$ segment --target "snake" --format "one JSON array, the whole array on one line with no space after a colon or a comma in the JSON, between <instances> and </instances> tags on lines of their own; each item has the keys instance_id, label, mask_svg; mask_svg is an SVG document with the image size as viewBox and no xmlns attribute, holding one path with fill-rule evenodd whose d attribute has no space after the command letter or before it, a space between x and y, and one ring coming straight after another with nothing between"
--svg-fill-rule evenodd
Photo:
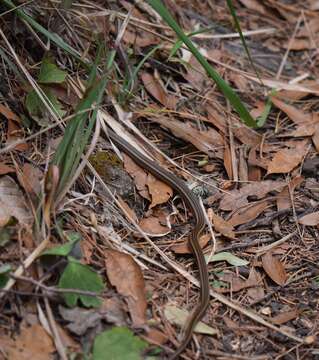
<instances>
[{"instance_id":1,"label":"snake","mask_svg":"<svg viewBox=\"0 0 319 360\"><path fill-rule=\"evenodd\" d=\"M205 217L198 197L192 192L184 181L171 172L158 165L158 162L152 160L139 151L112 130L108 130L107 133L112 142L122 151L132 158L133 161L157 178L173 188L181 197L184 201L187 207L193 214L195 221L195 225L192 230L191 235L187 241L195 258L199 273L200 293L199 300L197 305L192 312L185 328L183 339L173 354L168 358L171 360L177 359L184 351L192 339L192 335L195 327L205 314L210 302L209 285L209 279L207 267L204 255L199 242L199 238L205 226Z\"/></svg>"}]
</instances>

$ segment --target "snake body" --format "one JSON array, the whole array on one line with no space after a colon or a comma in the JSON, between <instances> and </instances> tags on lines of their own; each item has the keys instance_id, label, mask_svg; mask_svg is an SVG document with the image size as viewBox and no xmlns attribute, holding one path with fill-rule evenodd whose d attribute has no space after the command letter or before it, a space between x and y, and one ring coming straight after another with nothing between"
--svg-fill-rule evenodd
<instances>
[{"instance_id":1,"label":"snake body","mask_svg":"<svg viewBox=\"0 0 319 360\"><path fill-rule=\"evenodd\" d=\"M200 290L200 298L198 304L191 315L185 330L184 337L178 348L170 358L170 360L177 359L187 346L191 340L193 331L196 325L204 315L208 307L210 298L209 291L209 281L207 267L203 253L199 243L199 237L205 226L205 218L198 198L188 187L185 182L172 173L159 166L157 162L151 160L151 159L144 155L123 139L111 130L107 133L115 145L128 155L140 166L145 169L157 178L172 187L182 198L185 202L188 209L192 212L195 219L195 225L189 239L189 244L196 261L199 270Z\"/></svg>"}]
</instances>

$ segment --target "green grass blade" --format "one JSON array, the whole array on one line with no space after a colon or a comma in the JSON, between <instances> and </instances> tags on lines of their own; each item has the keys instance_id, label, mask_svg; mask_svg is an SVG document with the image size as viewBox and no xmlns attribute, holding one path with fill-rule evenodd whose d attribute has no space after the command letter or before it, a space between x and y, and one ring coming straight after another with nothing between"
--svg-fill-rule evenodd
<instances>
[{"instance_id":1,"label":"green grass blade","mask_svg":"<svg viewBox=\"0 0 319 360\"><path fill-rule=\"evenodd\" d=\"M238 96L226 82L225 82L200 53L192 42L183 31L165 7L160 0L146 0L160 15L167 24L174 30L177 35L184 43L192 53L202 66L210 77L215 81L218 87L229 101L231 105L238 113L241 119L247 126L252 127L257 127L256 121L252 117Z\"/></svg>"},{"instance_id":2,"label":"green grass blade","mask_svg":"<svg viewBox=\"0 0 319 360\"><path fill-rule=\"evenodd\" d=\"M261 84L263 84L262 80L256 67L255 66L249 50L240 26L240 25L235 9L233 5L232 0L226 0L228 7L233 18L235 27L237 31L238 32L242 43L246 53L249 61L255 73Z\"/></svg>"}]
</instances>

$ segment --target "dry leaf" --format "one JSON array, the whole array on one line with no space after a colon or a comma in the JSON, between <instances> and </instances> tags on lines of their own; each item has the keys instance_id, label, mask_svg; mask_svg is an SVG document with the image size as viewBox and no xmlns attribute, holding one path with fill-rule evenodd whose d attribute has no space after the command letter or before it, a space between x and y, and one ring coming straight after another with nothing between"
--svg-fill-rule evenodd
<instances>
[{"instance_id":1,"label":"dry leaf","mask_svg":"<svg viewBox=\"0 0 319 360\"><path fill-rule=\"evenodd\" d=\"M39 168L32 165L28 163L25 163L22 168L21 173L19 171L18 176L18 178L20 183L23 187L26 192L32 195L37 195L40 193L41 189L41 181L43 177L43 173L42 172Z\"/></svg>"},{"instance_id":2,"label":"dry leaf","mask_svg":"<svg viewBox=\"0 0 319 360\"><path fill-rule=\"evenodd\" d=\"M107 258L105 262L106 265L107 275L110 282L125 299L127 303L132 320L133 326L140 327L146 323L146 311L147 305L144 279L140 268L138 265L130 255L114 250L106 250L106 254Z\"/></svg>"},{"instance_id":3,"label":"dry leaf","mask_svg":"<svg viewBox=\"0 0 319 360\"><path fill-rule=\"evenodd\" d=\"M5 106L2 104L0 104L0 114L2 114L6 119L16 121L14 122L21 123L21 121L19 117L14 113L12 112L10 108Z\"/></svg>"},{"instance_id":4,"label":"dry leaf","mask_svg":"<svg viewBox=\"0 0 319 360\"><path fill-rule=\"evenodd\" d=\"M171 131L175 136L193 144L196 148L205 153L210 157L214 157L223 158L223 154L224 142L223 137L215 130L211 128L205 131L199 130L189 122L183 122L172 118L168 119L163 117L153 117L152 120L171 130Z\"/></svg>"},{"instance_id":5,"label":"dry leaf","mask_svg":"<svg viewBox=\"0 0 319 360\"><path fill-rule=\"evenodd\" d=\"M258 284L247 289L247 294L251 301L252 302L262 299L264 297L265 293L263 286L263 283L261 274L252 267L250 271L248 280L252 283L254 283Z\"/></svg>"},{"instance_id":6,"label":"dry leaf","mask_svg":"<svg viewBox=\"0 0 319 360\"><path fill-rule=\"evenodd\" d=\"M171 246L171 248L170 248L174 253L179 254L191 254L193 253L189 245L189 241L185 241L185 242ZM206 246L211 238L211 235L209 234L205 234L201 236L200 235L199 241L200 247L203 248Z\"/></svg>"},{"instance_id":7,"label":"dry leaf","mask_svg":"<svg viewBox=\"0 0 319 360\"><path fill-rule=\"evenodd\" d=\"M160 237L161 236L167 235L171 231L168 227L161 224L159 218L157 217L147 217L149 218L144 218L140 220L139 225L142 230L150 236Z\"/></svg>"},{"instance_id":8,"label":"dry leaf","mask_svg":"<svg viewBox=\"0 0 319 360\"><path fill-rule=\"evenodd\" d=\"M168 335L157 329L153 328L149 328L147 331L147 334L141 337L143 338L150 343L156 345L163 345L168 339Z\"/></svg>"},{"instance_id":9,"label":"dry leaf","mask_svg":"<svg viewBox=\"0 0 319 360\"><path fill-rule=\"evenodd\" d=\"M246 280L243 280L239 275L229 272L225 272L225 273L219 276L218 279L225 282L230 284L231 285L227 288L215 288L216 291L220 293L237 292L241 291L243 289L254 287L260 285L258 281L260 279L251 277Z\"/></svg>"},{"instance_id":10,"label":"dry leaf","mask_svg":"<svg viewBox=\"0 0 319 360\"><path fill-rule=\"evenodd\" d=\"M315 212L305 215L298 219L298 223L307 226L315 226L319 224L319 211L318 211L316 212Z\"/></svg>"},{"instance_id":11,"label":"dry leaf","mask_svg":"<svg viewBox=\"0 0 319 360\"><path fill-rule=\"evenodd\" d=\"M128 156L125 154L123 154L123 161L125 170L126 170L133 179L136 187L140 195L146 199L150 201L151 201L147 186L147 178L148 176L146 172L139 166Z\"/></svg>"},{"instance_id":12,"label":"dry leaf","mask_svg":"<svg viewBox=\"0 0 319 360\"><path fill-rule=\"evenodd\" d=\"M280 285L284 285L287 279L287 275L284 267L282 263L277 257L273 256L271 252L267 252L266 254L262 256L262 264L264 269L267 274L276 284Z\"/></svg>"},{"instance_id":13,"label":"dry leaf","mask_svg":"<svg viewBox=\"0 0 319 360\"><path fill-rule=\"evenodd\" d=\"M286 184L285 182L273 181L271 180L261 181L262 182L251 183L244 186L239 190L233 190L224 195L220 203L220 209L227 211L235 210L247 205L248 203L248 197L255 197L259 199L263 198L268 193L274 191L280 191Z\"/></svg>"},{"instance_id":14,"label":"dry leaf","mask_svg":"<svg viewBox=\"0 0 319 360\"><path fill-rule=\"evenodd\" d=\"M10 173L14 173L15 171L16 170L12 167L4 163L0 163L0 175L4 175Z\"/></svg>"},{"instance_id":15,"label":"dry leaf","mask_svg":"<svg viewBox=\"0 0 319 360\"><path fill-rule=\"evenodd\" d=\"M31 224L32 218L31 213L25 202L24 196L22 192L12 178L8 176L4 176L0 178L0 227L5 226L11 217L15 217L21 224L26 225Z\"/></svg>"},{"instance_id":16,"label":"dry leaf","mask_svg":"<svg viewBox=\"0 0 319 360\"><path fill-rule=\"evenodd\" d=\"M21 137L23 137L23 132L20 127L16 122L12 120L8 120L7 140L6 144L7 146L19 140L21 140ZM14 149L18 151L25 151L29 149L29 148L28 144L23 142L14 146Z\"/></svg>"},{"instance_id":17,"label":"dry leaf","mask_svg":"<svg viewBox=\"0 0 319 360\"><path fill-rule=\"evenodd\" d=\"M212 209L210 209L212 208L208 209L208 215L209 219L211 219L214 226L215 230L223 235L228 238L232 240L236 238L236 236L233 230L233 226L229 222L225 220L221 217L214 213Z\"/></svg>"},{"instance_id":18,"label":"dry leaf","mask_svg":"<svg viewBox=\"0 0 319 360\"><path fill-rule=\"evenodd\" d=\"M177 102L177 98L171 94L167 94L167 93L162 86L161 82L153 75L148 72L142 72L140 76L141 76L142 81L146 89L156 100L169 109L175 109L176 107Z\"/></svg>"},{"instance_id":19,"label":"dry leaf","mask_svg":"<svg viewBox=\"0 0 319 360\"><path fill-rule=\"evenodd\" d=\"M277 315L271 318L270 320L273 324L280 325L285 323L298 317L299 316L299 312L298 309L294 309L292 310L291 310L280 313Z\"/></svg>"},{"instance_id":20,"label":"dry leaf","mask_svg":"<svg viewBox=\"0 0 319 360\"><path fill-rule=\"evenodd\" d=\"M53 352L55 352L55 348L53 342L51 338L43 328L43 327L38 324L35 324L30 327L23 328L21 332L18 337L14 340L10 338L1 337L0 342L0 346L4 351L7 355L6 359L11 360L48 360L53 359Z\"/></svg>"},{"instance_id":21,"label":"dry leaf","mask_svg":"<svg viewBox=\"0 0 319 360\"><path fill-rule=\"evenodd\" d=\"M159 180L151 174L148 174L147 181L147 186L152 199L151 203L149 207L151 208L157 205L164 203L166 203L173 194L173 191L171 187L162 181Z\"/></svg>"},{"instance_id":22,"label":"dry leaf","mask_svg":"<svg viewBox=\"0 0 319 360\"><path fill-rule=\"evenodd\" d=\"M253 203L248 205L243 208L241 208L237 211L235 213L228 221L228 223L232 226L236 226L247 223L250 221L254 220L256 218L266 209L268 205L268 201L261 201L263 202Z\"/></svg>"},{"instance_id":23,"label":"dry leaf","mask_svg":"<svg viewBox=\"0 0 319 360\"><path fill-rule=\"evenodd\" d=\"M318 154L319 152L319 128L317 128L312 137L312 140L314 144L315 148Z\"/></svg>"},{"instance_id":24,"label":"dry leaf","mask_svg":"<svg viewBox=\"0 0 319 360\"><path fill-rule=\"evenodd\" d=\"M313 118L313 115L302 111L297 108L287 104L276 97L272 97L271 99L273 104L278 108L284 112L294 123L298 125L302 125L306 122L311 122Z\"/></svg>"},{"instance_id":25,"label":"dry leaf","mask_svg":"<svg viewBox=\"0 0 319 360\"><path fill-rule=\"evenodd\" d=\"M136 222L138 222L138 218L134 210L118 195L117 196L119 202L126 212L130 217L130 218Z\"/></svg>"},{"instance_id":26,"label":"dry leaf","mask_svg":"<svg viewBox=\"0 0 319 360\"><path fill-rule=\"evenodd\" d=\"M298 187L304 180L305 179L301 176L296 176L296 177L292 179L286 187L278 194L276 199L278 211L290 208L292 204L291 203L291 198L296 187Z\"/></svg>"},{"instance_id":27,"label":"dry leaf","mask_svg":"<svg viewBox=\"0 0 319 360\"><path fill-rule=\"evenodd\" d=\"M296 143L294 148L286 149L279 150L272 159L268 166L267 175L275 173L287 173L291 171L300 164L306 154L308 150L307 141L301 141Z\"/></svg>"},{"instance_id":28,"label":"dry leaf","mask_svg":"<svg viewBox=\"0 0 319 360\"><path fill-rule=\"evenodd\" d=\"M224 167L227 173L228 179L233 179L233 174L232 161L230 148L228 144L225 144L224 157Z\"/></svg>"}]
</instances>

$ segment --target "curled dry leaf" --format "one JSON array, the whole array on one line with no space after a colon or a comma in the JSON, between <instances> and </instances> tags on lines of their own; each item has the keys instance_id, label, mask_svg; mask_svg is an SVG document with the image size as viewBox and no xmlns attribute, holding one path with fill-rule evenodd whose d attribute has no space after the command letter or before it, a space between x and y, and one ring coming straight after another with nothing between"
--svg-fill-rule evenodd
<instances>
[{"instance_id":1,"label":"curled dry leaf","mask_svg":"<svg viewBox=\"0 0 319 360\"><path fill-rule=\"evenodd\" d=\"M114 250L106 250L106 254L107 258L105 262L106 265L107 275L112 285L115 286L118 292L125 297L134 326L139 327L144 325L146 321L146 311L147 305L144 279L140 268L138 265L130 255Z\"/></svg>"},{"instance_id":2,"label":"curled dry leaf","mask_svg":"<svg viewBox=\"0 0 319 360\"><path fill-rule=\"evenodd\" d=\"M235 210L248 204L248 197L255 197L259 199L263 198L266 194L272 191L280 191L287 184L284 182L268 180L248 184L244 186L239 190L233 190L224 195L220 203L220 207L222 210L229 211Z\"/></svg>"},{"instance_id":3,"label":"curled dry leaf","mask_svg":"<svg viewBox=\"0 0 319 360\"><path fill-rule=\"evenodd\" d=\"M22 169L21 173L18 173L18 178L20 183L23 187L25 191L31 195L37 195L40 193L41 189L41 182L40 182L43 177L43 173L42 172L39 168L32 165L28 163L25 163L22 168Z\"/></svg>"},{"instance_id":4,"label":"curled dry leaf","mask_svg":"<svg viewBox=\"0 0 319 360\"><path fill-rule=\"evenodd\" d=\"M166 226L162 225L158 217L149 217L148 218L144 218L139 222L139 226L140 226L142 230L150 236L156 237L160 237L168 234L171 230Z\"/></svg>"},{"instance_id":5,"label":"curled dry leaf","mask_svg":"<svg viewBox=\"0 0 319 360\"><path fill-rule=\"evenodd\" d=\"M298 317L299 316L299 312L298 309L293 309L291 310L282 312L275 316L271 318L271 322L274 324L279 325L283 324Z\"/></svg>"},{"instance_id":6,"label":"curled dry leaf","mask_svg":"<svg viewBox=\"0 0 319 360\"><path fill-rule=\"evenodd\" d=\"M6 359L15 360L44 360L53 359L53 353L55 350L52 339L43 328L43 327L38 324L35 324L30 327L26 327L22 329L18 337L14 340L10 338L5 338L3 335L0 340L0 345L1 349L3 349L7 356Z\"/></svg>"},{"instance_id":7,"label":"curled dry leaf","mask_svg":"<svg viewBox=\"0 0 319 360\"><path fill-rule=\"evenodd\" d=\"M159 204L166 203L173 194L173 191L171 187L165 183L159 180L151 174L148 174L147 179L147 186L152 200L150 205L150 209L151 208Z\"/></svg>"},{"instance_id":8,"label":"curled dry leaf","mask_svg":"<svg viewBox=\"0 0 319 360\"><path fill-rule=\"evenodd\" d=\"M262 264L264 269L267 274L276 284L280 285L284 285L287 279L287 275L284 266L281 261L270 252L267 252L266 254L262 256Z\"/></svg>"},{"instance_id":9,"label":"curled dry leaf","mask_svg":"<svg viewBox=\"0 0 319 360\"><path fill-rule=\"evenodd\" d=\"M170 119L163 117L152 117L153 120L171 131L175 136L193 144L197 149L212 157L215 156L221 159L223 158L224 139L217 131L211 128L205 131L199 130L189 122L184 122L171 118Z\"/></svg>"},{"instance_id":10,"label":"curled dry leaf","mask_svg":"<svg viewBox=\"0 0 319 360\"><path fill-rule=\"evenodd\" d=\"M233 226L229 222L225 220L221 217L213 212L212 208L208 209L208 217L211 219L214 226L215 230L223 235L228 238L232 240L236 238L236 236L233 230Z\"/></svg>"},{"instance_id":11,"label":"curled dry leaf","mask_svg":"<svg viewBox=\"0 0 319 360\"><path fill-rule=\"evenodd\" d=\"M316 212L315 212L305 215L298 219L298 223L307 226L315 226L319 225L319 211L318 211Z\"/></svg>"},{"instance_id":12,"label":"curled dry leaf","mask_svg":"<svg viewBox=\"0 0 319 360\"><path fill-rule=\"evenodd\" d=\"M177 102L177 98L166 92L161 83L159 79L158 79L153 75L148 72L142 72L141 74L141 78L144 85L147 91L158 101L163 105L169 109L175 109Z\"/></svg>"},{"instance_id":13,"label":"curled dry leaf","mask_svg":"<svg viewBox=\"0 0 319 360\"><path fill-rule=\"evenodd\" d=\"M268 166L267 175L275 173L287 173L291 171L300 164L306 154L308 150L308 146L307 145L308 141L301 141L295 143L295 147L291 147L290 149L283 149L278 151L275 155L271 161Z\"/></svg>"},{"instance_id":14,"label":"curled dry leaf","mask_svg":"<svg viewBox=\"0 0 319 360\"><path fill-rule=\"evenodd\" d=\"M228 223L232 226L236 226L247 223L257 218L268 206L268 201L266 200L267 201L263 201L246 205L245 207L241 208L237 211L235 213L228 221Z\"/></svg>"},{"instance_id":15,"label":"curled dry leaf","mask_svg":"<svg viewBox=\"0 0 319 360\"><path fill-rule=\"evenodd\" d=\"M297 176L291 180L287 185L277 196L276 203L277 201L277 207L278 211L286 209L288 209L292 206L291 201L292 196L295 189L297 187L305 180L302 176Z\"/></svg>"},{"instance_id":16,"label":"curled dry leaf","mask_svg":"<svg viewBox=\"0 0 319 360\"><path fill-rule=\"evenodd\" d=\"M26 225L30 224L32 220L31 212L30 211L26 204L24 196L22 192L12 178L8 176L4 176L0 178L0 227L7 224L11 217L15 217L21 224Z\"/></svg>"},{"instance_id":17,"label":"curled dry leaf","mask_svg":"<svg viewBox=\"0 0 319 360\"><path fill-rule=\"evenodd\" d=\"M253 267L252 267L250 271L248 280L249 282L258 284L247 289L247 294L249 298L250 298L252 302L263 298L265 294L265 292L263 286L263 282L261 274Z\"/></svg>"}]
</instances>

